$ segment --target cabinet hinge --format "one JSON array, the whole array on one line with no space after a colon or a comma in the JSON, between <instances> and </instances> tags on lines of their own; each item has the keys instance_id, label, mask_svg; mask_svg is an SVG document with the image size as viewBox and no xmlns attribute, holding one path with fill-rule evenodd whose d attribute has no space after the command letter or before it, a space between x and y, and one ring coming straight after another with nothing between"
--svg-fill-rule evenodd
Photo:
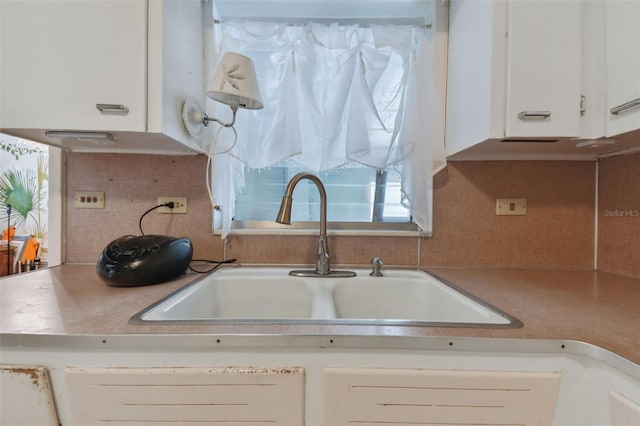
<instances>
[{"instance_id":1,"label":"cabinet hinge","mask_svg":"<svg viewBox=\"0 0 640 426\"><path fill-rule=\"evenodd\" d=\"M586 111L586 97L585 95L581 95L580 98L580 115L583 116L585 115Z\"/></svg>"}]
</instances>

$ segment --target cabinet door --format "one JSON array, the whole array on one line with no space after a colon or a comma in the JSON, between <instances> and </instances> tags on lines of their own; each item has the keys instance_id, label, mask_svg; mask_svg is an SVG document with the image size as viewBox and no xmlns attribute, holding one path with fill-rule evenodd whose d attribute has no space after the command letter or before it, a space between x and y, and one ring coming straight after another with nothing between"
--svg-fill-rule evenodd
<instances>
[{"instance_id":1,"label":"cabinet door","mask_svg":"<svg viewBox=\"0 0 640 426\"><path fill-rule=\"evenodd\" d=\"M580 73L581 25L580 2L568 0L556 1L528 1L509 1L508 6L508 38L507 47L508 67L507 88L506 137L568 137L580 135Z\"/></svg>"},{"instance_id":2,"label":"cabinet door","mask_svg":"<svg viewBox=\"0 0 640 426\"><path fill-rule=\"evenodd\" d=\"M625 426L640 425L640 404L615 391L611 391L609 395L609 401L611 410L612 424L618 426Z\"/></svg>"},{"instance_id":3,"label":"cabinet door","mask_svg":"<svg viewBox=\"0 0 640 426\"><path fill-rule=\"evenodd\" d=\"M606 71L607 88L606 92L607 104L607 137L630 131L640 129L640 1L609 0L605 2Z\"/></svg>"},{"instance_id":4,"label":"cabinet door","mask_svg":"<svg viewBox=\"0 0 640 426\"><path fill-rule=\"evenodd\" d=\"M55 406L48 373L46 367L36 366L14 365L0 365L0 394L2 398L0 413L0 424L16 426L29 425L54 426L60 424L55 410Z\"/></svg>"},{"instance_id":5,"label":"cabinet door","mask_svg":"<svg viewBox=\"0 0 640 426\"><path fill-rule=\"evenodd\" d=\"M304 369L295 367L287 368L263 368L241 367L217 368L194 367L176 368L76 368L68 367L65 372L74 424L81 425L115 424L122 425L159 424L170 426L190 424L201 424L299 426L304 425Z\"/></svg>"},{"instance_id":6,"label":"cabinet door","mask_svg":"<svg viewBox=\"0 0 640 426\"><path fill-rule=\"evenodd\" d=\"M146 0L113 1L109 0L86 1L9 1L2 4L1 62L2 66L2 102L0 106L0 121L5 128L21 128L143 131L146 127ZM100 112L95 104L125 105L129 113Z\"/></svg>"},{"instance_id":7,"label":"cabinet door","mask_svg":"<svg viewBox=\"0 0 640 426\"><path fill-rule=\"evenodd\" d=\"M386 424L403 425L415 424L470 425L484 424L499 425L548 425L552 423L561 375L555 372L520 372L408 369L342 368L326 368L324 372L324 424L334 426Z\"/></svg>"}]
</instances>

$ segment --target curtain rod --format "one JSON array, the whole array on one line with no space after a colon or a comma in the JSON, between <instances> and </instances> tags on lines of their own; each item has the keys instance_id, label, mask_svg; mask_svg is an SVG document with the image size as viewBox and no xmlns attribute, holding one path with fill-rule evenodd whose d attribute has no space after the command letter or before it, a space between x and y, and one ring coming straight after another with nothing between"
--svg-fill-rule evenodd
<instances>
[{"instance_id":1,"label":"curtain rod","mask_svg":"<svg viewBox=\"0 0 640 426\"><path fill-rule=\"evenodd\" d=\"M373 25L403 25L414 26L419 28L428 29L432 29L432 24L417 23L415 19L407 18L399 18L394 20L393 18L386 18L377 20L373 18L370 22L364 23L360 20L341 19L321 18L295 18L282 21L265 18L237 18L238 20L243 19L249 20L255 22L269 22L289 25L287 26L303 25L309 22L314 22L324 24L331 24L336 23L340 25L357 25L363 28L367 28ZM224 21L214 18L213 21L214 24L220 24Z\"/></svg>"}]
</instances>

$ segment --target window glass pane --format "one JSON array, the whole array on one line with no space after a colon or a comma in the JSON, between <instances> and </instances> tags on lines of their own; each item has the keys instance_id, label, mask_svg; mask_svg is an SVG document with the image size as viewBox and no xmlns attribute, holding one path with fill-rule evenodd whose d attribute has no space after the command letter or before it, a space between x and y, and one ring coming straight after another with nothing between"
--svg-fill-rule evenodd
<instances>
[{"instance_id":1,"label":"window glass pane","mask_svg":"<svg viewBox=\"0 0 640 426\"><path fill-rule=\"evenodd\" d=\"M327 220L333 222L410 222L410 215L408 211L401 203L400 176L395 170L378 171L374 169L356 165L352 165L318 175L326 188L328 203ZM245 175L246 186L238 196L236 202L236 213L234 221L273 221L277 214L288 182L296 174L305 170L288 161L269 168L256 170L246 170ZM308 180L303 180L297 185L293 196L292 221L318 221L320 214L320 203L319 194L314 184ZM380 203L374 207L377 191Z\"/></svg>"}]
</instances>

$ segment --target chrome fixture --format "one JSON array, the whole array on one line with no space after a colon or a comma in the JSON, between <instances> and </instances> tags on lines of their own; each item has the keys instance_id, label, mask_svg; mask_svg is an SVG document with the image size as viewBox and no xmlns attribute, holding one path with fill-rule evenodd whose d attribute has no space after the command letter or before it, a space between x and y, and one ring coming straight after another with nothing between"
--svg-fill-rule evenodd
<instances>
[{"instance_id":1,"label":"chrome fixture","mask_svg":"<svg viewBox=\"0 0 640 426\"><path fill-rule=\"evenodd\" d=\"M96 108L102 113L120 114L124 114L125 115L129 113L129 109L127 106L118 104L96 104Z\"/></svg>"},{"instance_id":2,"label":"chrome fixture","mask_svg":"<svg viewBox=\"0 0 640 426\"><path fill-rule=\"evenodd\" d=\"M546 119L551 117L551 112L549 111L523 111L518 113L518 118L522 120L535 119Z\"/></svg>"},{"instance_id":3,"label":"chrome fixture","mask_svg":"<svg viewBox=\"0 0 640 426\"><path fill-rule=\"evenodd\" d=\"M630 101L612 108L610 110L610 114L615 115L626 111L636 107L640 106L640 98L636 98L636 99Z\"/></svg>"},{"instance_id":4,"label":"chrome fixture","mask_svg":"<svg viewBox=\"0 0 640 426\"><path fill-rule=\"evenodd\" d=\"M251 109L262 109L263 105L258 87L254 64L250 58L237 53L227 52L223 56L206 93L208 98L230 106L233 114L232 121L227 124L216 118L210 118L195 99L189 99L183 104L182 117L185 128L190 136L199 136L202 131L203 126L207 127L210 121L214 121L225 127L233 127L235 121L238 108Z\"/></svg>"},{"instance_id":5,"label":"chrome fixture","mask_svg":"<svg viewBox=\"0 0 640 426\"><path fill-rule=\"evenodd\" d=\"M291 270L288 275L298 276L331 277L352 277L357 274L352 271L330 271L330 258L327 240L327 198L324 186L318 177L312 174L303 172L295 175L288 183L276 221L278 223L291 225L291 210L293 201L292 196L295 188L299 181L306 179L311 180L316 186L319 192L321 201L320 222L320 234L317 246L316 255L315 270Z\"/></svg>"},{"instance_id":6,"label":"chrome fixture","mask_svg":"<svg viewBox=\"0 0 640 426\"><path fill-rule=\"evenodd\" d=\"M383 261L378 257L372 257L371 262L372 271L369 276L378 277L382 277L383 275L381 272L381 268L383 264Z\"/></svg>"},{"instance_id":7,"label":"chrome fixture","mask_svg":"<svg viewBox=\"0 0 640 426\"><path fill-rule=\"evenodd\" d=\"M45 132L45 136L50 138L67 139L89 140L106 139L113 140L113 134L108 132L84 131L55 131L51 130Z\"/></svg>"}]
</instances>

